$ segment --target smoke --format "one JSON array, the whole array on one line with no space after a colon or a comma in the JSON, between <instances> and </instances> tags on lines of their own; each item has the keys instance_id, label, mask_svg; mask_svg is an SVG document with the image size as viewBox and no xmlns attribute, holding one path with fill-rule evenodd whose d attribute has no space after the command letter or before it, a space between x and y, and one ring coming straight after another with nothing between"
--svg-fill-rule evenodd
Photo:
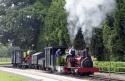
<instances>
[{"instance_id":1,"label":"smoke","mask_svg":"<svg viewBox=\"0 0 125 81\"><path fill-rule=\"evenodd\" d=\"M92 32L93 28L101 28L102 21L103 22L106 18L106 17L112 13L115 8L116 4L116 1L114 0L65 0L66 2L65 7L64 7L66 11L68 14L67 23L68 21L68 26L67 26L69 33L71 42L73 43L74 40L79 29L81 28L82 32L83 33L86 44L89 45L90 43L90 41L92 36Z\"/></svg>"}]
</instances>

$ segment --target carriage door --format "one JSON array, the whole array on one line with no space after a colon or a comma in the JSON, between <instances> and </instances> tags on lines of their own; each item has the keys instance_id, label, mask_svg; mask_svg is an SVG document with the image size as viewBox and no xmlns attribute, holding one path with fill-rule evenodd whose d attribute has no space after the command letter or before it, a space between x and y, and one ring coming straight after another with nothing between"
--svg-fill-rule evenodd
<instances>
[{"instance_id":1,"label":"carriage door","mask_svg":"<svg viewBox=\"0 0 125 81\"><path fill-rule=\"evenodd\" d=\"M49 68L50 64L50 51L47 47L45 50L45 60L46 58L45 63L45 67L48 68Z\"/></svg>"},{"instance_id":2,"label":"carriage door","mask_svg":"<svg viewBox=\"0 0 125 81\"><path fill-rule=\"evenodd\" d=\"M53 48L51 51L51 67L54 71L55 70L56 64L56 56L55 58L56 53L55 55L56 49Z\"/></svg>"},{"instance_id":3,"label":"carriage door","mask_svg":"<svg viewBox=\"0 0 125 81\"><path fill-rule=\"evenodd\" d=\"M50 50L51 54L50 52L51 55L50 56L50 64L52 69L53 67L53 49Z\"/></svg>"}]
</instances>

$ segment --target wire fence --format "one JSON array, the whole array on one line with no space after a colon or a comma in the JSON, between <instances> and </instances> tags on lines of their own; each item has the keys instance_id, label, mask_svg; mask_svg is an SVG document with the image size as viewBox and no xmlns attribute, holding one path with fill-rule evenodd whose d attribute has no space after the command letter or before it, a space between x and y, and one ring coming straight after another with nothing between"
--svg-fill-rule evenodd
<instances>
[{"instance_id":1,"label":"wire fence","mask_svg":"<svg viewBox=\"0 0 125 81\"><path fill-rule=\"evenodd\" d=\"M11 62L11 58L9 57L0 57L0 64L10 64Z\"/></svg>"}]
</instances>

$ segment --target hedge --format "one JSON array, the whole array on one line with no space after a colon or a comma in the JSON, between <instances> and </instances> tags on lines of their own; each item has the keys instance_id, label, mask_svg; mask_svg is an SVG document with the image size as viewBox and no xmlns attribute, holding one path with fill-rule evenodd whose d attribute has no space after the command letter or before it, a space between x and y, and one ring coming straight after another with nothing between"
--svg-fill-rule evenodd
<instances>
[{"instance_id":1,"label":"hedge","mask_svg":"<svg viewBox=\"0 0 125 81\"><path fill-rule=\"evenodd\" d=\"M125 72L125 62L101 62L97 61L95 62L94 63L94 67L96 67L100 68L100 71L105 72L110 72L108 71L115 72Z\"/></svg>"}]
</instances>

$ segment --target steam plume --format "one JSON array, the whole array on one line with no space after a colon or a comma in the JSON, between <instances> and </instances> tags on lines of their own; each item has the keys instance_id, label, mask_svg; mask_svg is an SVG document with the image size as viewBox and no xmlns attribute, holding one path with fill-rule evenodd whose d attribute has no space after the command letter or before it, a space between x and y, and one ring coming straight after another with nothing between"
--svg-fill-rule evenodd
<instances>
[{"instance_id":1,"label":"steam plume","mask_svg":"<svg viewBox=\"0 0 125 81\"><path fill-rule=\"evenodd\" d=\"M82 29L82 33L83 33L86 44L90 44L90 40L92 36L92 32L93 28L101 28L101 25L103 21L104 21L108 14L109 16L113 11L115 9L116 1L114 0L65 0L66 2L65 7L64 7L66 11L68 14L67 23L68 21L68 26L67 26L69 33L71 42L73 42L73 40L74 40L79 29L80 28Z\"/></svg>"}]
</instances>

